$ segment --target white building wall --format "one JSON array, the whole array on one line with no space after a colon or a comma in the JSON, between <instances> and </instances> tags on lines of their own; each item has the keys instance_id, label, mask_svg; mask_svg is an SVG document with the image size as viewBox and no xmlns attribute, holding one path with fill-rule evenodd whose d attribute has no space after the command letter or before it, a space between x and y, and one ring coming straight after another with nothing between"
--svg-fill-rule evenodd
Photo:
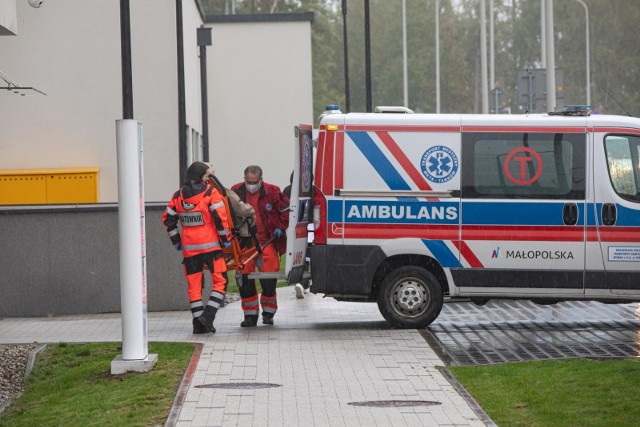
<instances>
[{"instance_id":1,"label":"white building wall","mask_svg":"<svg viewBox=\"0 0 640 427\"><path fill-rule=\"evenodd\" d=\"M0 169L99 167L99 203L117 202L117 178L115 120L122 118L121 46L119 3L113 0L91 0L91 7L83 0L48 1L39 9L31 8L26 1L16 1L18 35L0 36L0 70L22 85L35 87L48 95L22 96L0 90ZM249 164L260 164L265 172L265 180L283 187L287 185L292 165L293 125L312 122L311 21L272 21L263 22L229 22L212 24L213 45L207 48L210 156L222 181L228 185L241 181L243 169ZM134 117L144 125L145 201L166 201L179 185L177 52L175 2L151 0L130 1L131 25ZM197 29L202 23L196 0L183 2L183 10L186 122L190 129L202 136L199 51L197 44Z\"/></svg>"},{"instance_id":2,"label":"white building wall","mask_svg":"<svg viewBox=\"0 0 640 427\"><path fill-rule=\"evenodd\" d=\"M16 4L16 0L0 0L0 35L13 35L17 34L17 23Z\"/></svg>"},{"instance_id":3,"label":"white building wall","mask_svg":"<svg viewBox=\"0 0 640 427\"><path fill-rule=\"evenodd\" d=\"M293 162L294 126L300 123L313 124L311 49L311 21L293 22L230 22L205 24L212 27L212 45L207 52L208 96L209 102L209 140L211 159L216 167L216 173L226 186L242 181L244 168L250 164L258 164L263 168L265 181L283 187L288 184Z\"/></svg>"},{"instance_id":4,"label":"white building wall","mask_svg":"<svg viewBox=\"0 0 640 427\"><path fill-rule=\"evenodd\" d=\"M48 95L22 96L7 92L0 92L0 169L60 168L66 167L99 166L99 193L101 201L113 201L116 193L115 148L115 119L121 115L119 41L119 13L117 5L109 0L93 0L91 8L82 7L82 0L68 0L47 3L38 9L31 8L26 1L17 1L18 36L0 36L0 56L2 60L2 71L22 86L34 86Z\"/></svg>"},{"instance_id":5,"label":"white building wall","mask_svg":"<svg viewBox=\"0 0 640 427\"><path fill-rule=\"evenodd\" d=\"M197 43L197 28L203 24L202 20L195 2L185 2L183 5L183 26L185 80L186 114L186 123L189 128L189 134L187 139L192 145L197 143L192 141L193 130L197 131L200 137L197 142L198 158L190 158L191 161L198 160L202 160L202 122L200 73L199 50Z\"/></svg>"},{"instance_id":6,"label":"white building wall","mask_svg":"<svg viewBox=\"0 0 640 427\"><path fill-rule=\"evenodd\" d=\"M1 71L23 86L34 86L48 95L21 96L8 92L0 91L0 169L58 168L91 166L99 168L99 202L117 202L117 181L115 131L115 120L122 118L121 42L119 1L110 0L80 0L48 1L39 9L31 8L26 1L17 1L18 36L0 36ZM178 106L175 2L151 0L131 1L131 23L134 117L144 125L145 197L146 201L166 201L178 186ZM187 118L187 123L201 132L199 84L199 71L197 67L196 28L202 25L194 1L184 2L185 28L185 57L192 56L185 63Z\"/></svg>"},{"instance_id":7,"label":"white building wall","mask_svg":"<svg viewBox=\"0 0 640 427\"><path fill-rule=\"evenodd\" d=\"M178 140L178 93L176 17L175 2L151 0L136 0L130 1L132 36L132 57L134 118L143 123L145 188L145 201L167 201L179 186ZM122 118L121 107L116 117ZM120 71L115 77L120 80ZM186 1L185 5L196 1Z\"/></svg>"}]
</instances>

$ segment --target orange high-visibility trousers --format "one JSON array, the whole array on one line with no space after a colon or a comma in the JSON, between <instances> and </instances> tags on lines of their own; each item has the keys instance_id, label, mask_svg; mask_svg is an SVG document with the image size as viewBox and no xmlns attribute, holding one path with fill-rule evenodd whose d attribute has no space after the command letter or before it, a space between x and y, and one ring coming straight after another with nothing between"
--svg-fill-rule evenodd
<instances>
[{"instance_id":1,"label":"orange high-visibility trousers","mask_svg":"<svg viewBox=\"0 0 640 427\"><path fill-rule=\"evenodd\" d=\"M258 303L262 304L263 313L275 314L278 308L277 304L276 289L277 279L260 279L260 283L262 288L262 294L259 302L258 299L256 285L254 279L248 279L248 274L254 271L256 267L255 260L246 264L242 272L243 276L242 285L239 289L242 300L241 306L245 315L259 315L259 307ZM263 250L262 257L263 261L262 266L257 269L261 272L278 272L280 268L280 260L278 254L273 245L268 245Z\"/></svg>"},{"instance_id":2,"label":"orange high-visibility trousers","mask_svg":"<svg viewBox=\"0 0 640 427\"><path fill-rule=\"evenodd\" d=\"M217 309L224 298L227 281L227 270L225 261L221 251L213 251L183 259L184 272L188 285L188 292L191 309L193 316L197 317L201 315L204 309L202 299L203 270L205 266L210 270L212 277L212 290L207 304L212 306Z\"/></svg>"}]
</instances>

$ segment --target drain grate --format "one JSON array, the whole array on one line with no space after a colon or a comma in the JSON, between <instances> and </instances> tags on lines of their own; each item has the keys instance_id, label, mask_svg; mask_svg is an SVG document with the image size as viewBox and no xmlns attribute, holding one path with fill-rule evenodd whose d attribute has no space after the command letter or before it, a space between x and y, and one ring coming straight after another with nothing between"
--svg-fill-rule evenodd
<instances>
[{"instance_id":1,"label":"drain grate","mask_svg":"<svg viewBox=\"0 0 640 427\"><path fill-rule=\"evenodd\" d=\"M381 401L372 401L354 402L350 402L347 404L353 406L370 407L405 407L426 406L430 406L441 405L440 402L429 401L409 400L385 400Z\"/></svg>"},{"instance_id":2,"label":"drain grate","mask_svg":"<svg viewBox=\"0 0 640 427\"><path fill-rule=\"evenodd\" d=\"M207 384L197 385L193 388L207 388L230 389L260 389L280 387L282 386L280 384L266 383L217 383L213 384Z\"/></svg>"}]
</instances>

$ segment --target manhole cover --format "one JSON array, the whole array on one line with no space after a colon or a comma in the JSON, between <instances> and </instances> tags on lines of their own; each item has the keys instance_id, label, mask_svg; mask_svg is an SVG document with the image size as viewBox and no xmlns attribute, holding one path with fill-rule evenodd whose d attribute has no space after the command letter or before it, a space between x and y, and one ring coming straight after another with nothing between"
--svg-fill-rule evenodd
<instances>
[{"instance_id":1,"label":"manhole cover","mask_svg":"<svg viewBox=\"0 0 640 427\"><path fill-rule=\"evenodd\" d=\"M282 387L278 384L266 383L217 383L215 384L205 384L193 386L196 388L210 388L233 389L262 389L267 388Z\"/></svg>"},{"instance_id":2,"label":"manhole cover","mask_svg":"<svg viewBox=\"0 0 640 427\"><path fill-rule=\"evenodd\" d=\"M382 401L372 401L354 402L350 402L347 404L353 406L376 407L404 407L425 406L429 406L440 405L440 402L428 401L406 400L386 400Z\"/></svg>"}]
</instances>

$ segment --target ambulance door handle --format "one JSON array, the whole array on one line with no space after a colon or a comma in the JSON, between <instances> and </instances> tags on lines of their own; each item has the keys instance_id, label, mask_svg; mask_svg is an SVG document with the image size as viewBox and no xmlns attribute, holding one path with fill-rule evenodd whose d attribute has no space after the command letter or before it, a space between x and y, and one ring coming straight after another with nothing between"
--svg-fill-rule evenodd
<instances>
[{"instance_id":1,"label":"ambulance door handle","mask_svg":"<svg viewBox=\"0 0 640 427\"><path fill-rule=\"evenodd\" d=\"M616 221L617 213L615 204L610 203L606 203L602 205L602 221L603 225L614 225Z\"/></svg>"},{"instance_id":2,"label":"ambulance door handle","mask_svg":"<svg viewBox=\"0 0 640 427\"><path fill-rule=\"evenodd\" d=\"M576 225L578 218L578 208L576 203L565 203L563 209L563 221L565 225Z\"/></svg>"}]
</instances>

